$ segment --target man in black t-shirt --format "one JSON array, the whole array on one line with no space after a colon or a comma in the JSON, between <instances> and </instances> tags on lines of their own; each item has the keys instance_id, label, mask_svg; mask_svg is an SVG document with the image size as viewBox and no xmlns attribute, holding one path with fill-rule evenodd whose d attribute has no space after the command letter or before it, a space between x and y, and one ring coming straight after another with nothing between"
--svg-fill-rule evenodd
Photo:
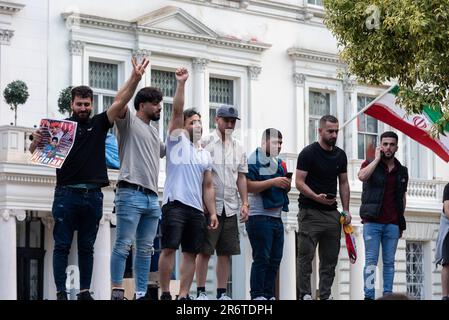
<instances>
[{"instance_id":1,"label":"man in black t-shirt","mask_svg":"<svg viewBox=\"0 0 449 320\"><path fill-rule=\"evenodd\" d=\"M340 222L340 213L337 209L336 195L337 191L337 178L339 185L339 191L345 218L345 224L350 223L349 203L350 193L347 175L347 158L345 152L336 146L339 127L338 121L334 116L326 115L321 118L319 124L319 141L313 143L302 150L298 157L296 175L296 188L300 191L299 202L299 212L298 216L299 228L297 236L297 277L298 299L303 300L312 300L311 284L312 262L315 255L316 246L319 244L320 267L319 274L319 288L320 300L332 299L330 295L340 248L341 227Z\"/></svg>"},{"instance_id":2,"label":"man in black t-shirt","mask_svg":"<svg viewBox=\"0 0 449 320\"><path fill-rule=\"evenodd\" d=\"M149 61L145 59L139 64L133 59L133 72L129 79L119 91L112 104L105 112L90 117L93 107L93 91L87 86L74 87L71 92L72 100L71 104L72 116L66 120L78 122L77 126L75 142L62 167L56 170L57 180L52 211L55 222L53 232L54 240L53 263L53 271L57 293L57 300L67 300L66 285L66 269L74 231L78 230L78 257L80 280L80 291L78 295L78 300L93 300L89 292L93 267L93 249L98 229L99 223L103 213L103 195L101 191L102 187L109 185L105 157L105 141L108 131L113 125L114 121L126 112L126 105L132 97ZM33 143L29 146L32 154L42 139L41 133L38 129L33 135Z\"/></svg>"},{"instance_id":3,"label":"man in black t-shirt","mask_svg":"<svg viewBox=\"0 0 449 320\"><path fill-rule=\"evenodd\" d=\"M435 262L437 266L440 264L442 265L441 278L442 296L442 300L449 300L449 183L444 187L443 198L443 210L440 217L440 223L438 235L436 243L435 254Z\"/></svg>"}]
</instances>

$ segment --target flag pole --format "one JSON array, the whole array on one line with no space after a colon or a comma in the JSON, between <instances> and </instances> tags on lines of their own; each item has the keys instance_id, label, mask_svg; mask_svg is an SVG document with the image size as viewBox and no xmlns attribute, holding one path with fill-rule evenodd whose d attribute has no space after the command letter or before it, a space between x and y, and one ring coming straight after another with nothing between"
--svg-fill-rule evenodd
<instances>
[{"instance_id":1,"label":"flag pole","mask_svg":"<svg viewBox=\"0 0 449 320\"><path fill-rule=\"evenodd\" d=\"M339 129L340 130L344 128L344 127L355 119L363 113L370 107L386 94L394 87L397 85L393 85L383 93L377 97L363 108L358 112L354 115L342 125Z\"/></svg>"}]
</instances>

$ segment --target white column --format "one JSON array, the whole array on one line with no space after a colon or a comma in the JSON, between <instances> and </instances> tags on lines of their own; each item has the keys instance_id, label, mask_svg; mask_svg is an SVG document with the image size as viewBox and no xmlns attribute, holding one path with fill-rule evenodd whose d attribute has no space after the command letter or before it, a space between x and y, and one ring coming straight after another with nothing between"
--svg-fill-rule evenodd
<instances>
[{"instance_id":1,"label":"white column","mask_svg":"<svg viewBox=\"0 0 449 320\"><path fill-rule=\"evenodd\" d=\"M241 251L241 255L237 256L233 258L233 270L239 270L239 272L232 272L233 282L233 299L244 300L250 300L250 277L252 261L252 249L249 240L248 235L246 231L245 224L239 224L240 243ZM240 272L243 270L245 272Z\"/></svg>"},{"instance_id":2,"label":"white column","mask_svg":"<svg viewBox=\"0 0 449 320\"><path fill-rule=\"evenodd\" d=\"M297 152L299 153L305 146L306 141L305 120L306 122L305 116L306 112L305 107L305 86L304 86L306 78L305 74L297 73L293 73L293 80L295 87L295 97L296 119L296 129L297 127L296 138Z\"/></svg>"},{"instance_id":3,"label":"white column","mask_svg":"<svg viewBox=\"0 0 449 320\"><path fill-rule=\"evenodd\" d=\"M110 300L111 291L110 288L110 283L111 279L110 272L111 246L111 241L110 224L116 216L111 213L104 213L99 225L96 241L94 247L94 262L91 289L94 294L94 299L99 300Z\"/></svg>"},{"instance_id":4,"label":"white column","mask_svg":"<svg viewBox=\"0 0 449 320\"><path fill-rule=\"evenodd\" d=\"M192 58L193 72L193 103L192 107L196 109L201 115L203 126L203 134L207 134L209 131L209 121L208 94L207 96L208 90L207 85L209 81L207 81L207 65L209 62L209 60L202 58Z\"/></svg>"},{"instance_id":5,"label":"white column","mask_svg":"<svg viewBox=\"0 0 449 320\"><path fill-rule=\"evenodd\" d=\"M150 62L146 69L145 73L143 77L143 81L140 82L138 87L136 91L137 92L140 88L145 87L151 86L151 59ZM144 57L145 58L150 59L151 53L151 51L146 49L137 49L132 52L133 57L135 57L137 61L137 63L140 63Z\"/></svg>"},{"instance_id":6,"label":"white column","mask_svg":"<svg viewBox=\"0 0 449 320\"><path fill-rule=\"evenodd\" d=\"M53 271L53 258L54 242L53 233L54 223L54 219L50 211L49 213L41 218L42 222L45 227L45 241L44 239L46 253L44 259L44 281L43 298L50 300L56 300L56 288L54 280Z\"/></svg>"},{"instance_id":7,"label":"white column","mask_svg":"<svg viewBox=\"0 0 449 320\"><path fill-rule=\"evenodd\" d=\"M344 102L344 107L343 105L344 115L344 120L339 122L342 124L351 118L357 111L357 95L355 91L355 81L351 78L346 78L343 80ZM351 123L346 126L343 130L343 146L346 153L349 159L358 159L357 132L357 120L353 120Z\"/></svg>"},{"instance_id":8,"label":"white column","mask_svg":"<svg viewBox=\"0 0 449 320\"><path fill-rule=\"evenodd\" d=\"M8 80L7 76L8 74L7 70L8 64L9 47L11 39L14 33L14 31L6 29L0 29L0 93L2 93L7 84ZM12 113L3 98L3 93L0 100L0 119L9 119L7 120L2 120L5 122L0 122L0 124L8 124L13 121Z\"/></svg>"},{"instance_id":9,"label":"white column","mask_svg":"<svg viewBox=\"0 0 449 320\"><path fill-rule=\"evenodd\" d=\"M262 130L260 127L262 124L262 113L260 107L263 105L261 100L263 96L259 88L261 84L257 81L261 72L261 66L248 66L248 75L249 79L248 84L248 113L249 117L248 126L248 139L247 139L249 150L253 151L260 144L260 140L262 136Z\"/></svg>"},{"instance_id":10,"label":"white column","mask_svg":"<svg viewBox=\"0 0 449 320\"><path fill-rule=\"evenodd\" d=\"M71 54L72 58L71 85L76 86L83 84L83 60L84 42L71 40L69 42L69 50Z\"/></svg>"},{"instance_id":11,"label":"white column","mask_svg":"<svg viewBox=\"0 0 449 320\"><path fill-rule=\"evenodd\" d=\"M282 212L282 218L284 225L284 241L283 256L280 267L279 274L279 300L296 300L296 243L295 239L298 228L297 212L292 211L287 213Z\"/></svg>"},{"instance_id":12,"label":"white column","mask_svg":"<svg viewBox=\"0 0 449 320\"><path fill-rule=\"evenodd\" d=\"M0 248L0 300L17 300L17 265L16 234L16 218L20 221L24 220L26 216L24 211L4 209L0 211L0 233L1 237Z\"/></svg>"},{"instance_id":13,"label":"white column","mask_svg":"<svg viewBox=\"0 0 449 320\"><path fill-rule=\"evenodd\" d=\"M350 265L350 300L364 300L364 287L363 272L365 261L365 248L363 238L363 228L360 224L360 226L353 226L354 230L354 235L356 243L357 255L357 259L355 263Z\"/></svg>"}]
</instances>

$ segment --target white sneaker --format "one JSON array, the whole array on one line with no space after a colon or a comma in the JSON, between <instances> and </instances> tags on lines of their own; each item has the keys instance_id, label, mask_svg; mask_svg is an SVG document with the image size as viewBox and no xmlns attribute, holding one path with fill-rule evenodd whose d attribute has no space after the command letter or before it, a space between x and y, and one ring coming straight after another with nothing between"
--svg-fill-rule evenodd
<instances>
[{"instance_id":1,"label":"white sneaker","mask_svg":"<svg viewBox=\"0 0 449 320\"><path fill-rule=\"evenodd\" d=\"M309 294L307 294L303 296L302 300L313 300L311 295Z\"/></svg>"},{"instance_id":2,"label":"white sneaker","mask_svg":"<svg viewBox=\"0 0 449 320\"><path fill-rule=\"evenodd\" d=\"M232 298L230 298L230 297L225 294L227 293L223 293L219 299L217 300L232 300Z\"/></svg>"},{"instance_id":3,"label":"white sneaker","mask_svg":"<svg viewBox=\"0 0 449 320\"><path fill-rule=\"evenodd\" d=\"M252 300L267 300L265 297L261 296L257 297Z\"/></svg>"},{"instance_id":4,"label":"white sneaker","mask_svg":"<svg viewBox=\"0 0 449 320\"><path fill-rule=\"evenodd\" d=\"M199 296L195 299L198 300L209 300L208 296L207 296L206 292L200 292Z\"/></svg>"},{"instance_id":5,"label":"white sneaker","mask_svg":"<svg viewBox=\"0 0 449 320\"><path fill-rule=\"evenodd\" d=\"M276 300L276 298L274 297L269 298L271 299L267 299L270 300Z\"/></svg>"}]
</instances>

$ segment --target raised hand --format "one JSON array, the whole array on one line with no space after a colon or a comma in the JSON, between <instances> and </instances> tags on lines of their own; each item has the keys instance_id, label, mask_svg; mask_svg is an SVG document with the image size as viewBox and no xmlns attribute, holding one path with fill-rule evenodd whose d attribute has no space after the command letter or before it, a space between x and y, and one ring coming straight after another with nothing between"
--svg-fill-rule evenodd
<instances>
[{"instance_id":1,"label":"raised hand","mask_svg":"<svg viewBox=\"0 0 449 320\"><path fill-rule=\"evenodd\" d=\"M137 61L135 57L133 57L131 61L133 66L133 75L137 76L140 79L143 75L145 72L145 70L149 63L149 61L147 58L143 58L140 64L137 64Z\"/></svg>"},{"instance_id":2,"label":"raised hand","mask_svg":"<svg viewBox=\"0 0 449 320\"><path fill-rule=\"evenodd\" d=\"M182 66L175 71L175 76L177 81L181 83L185 83L189 76L188 70Z\"/></svg>"}]
</instances>

